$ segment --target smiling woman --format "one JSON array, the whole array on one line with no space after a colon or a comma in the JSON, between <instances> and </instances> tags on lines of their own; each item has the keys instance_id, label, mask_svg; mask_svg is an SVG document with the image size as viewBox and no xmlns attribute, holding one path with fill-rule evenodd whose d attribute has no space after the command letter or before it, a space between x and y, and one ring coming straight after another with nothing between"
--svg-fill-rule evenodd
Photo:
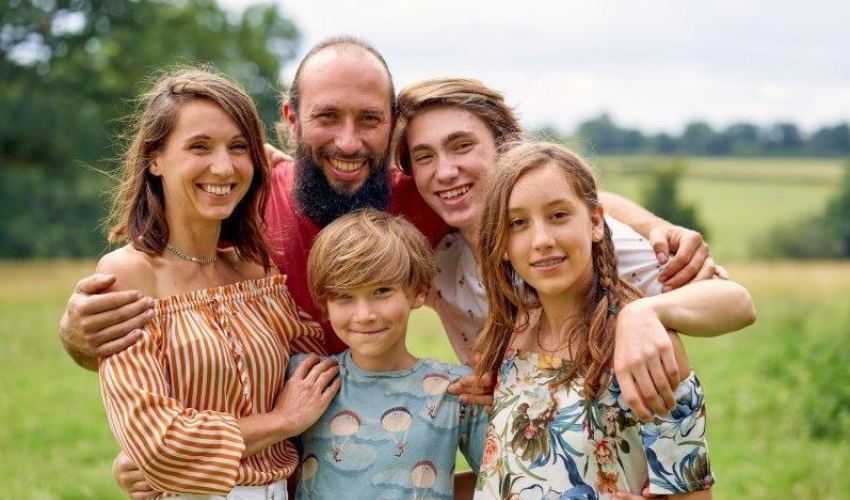
<instances>
[{"instance_id":1,"label":"smiling woman","mask_svg":"<svg viewBox=\"0 0 850 500\"><path fill-rule=\"evenodd\" d=\"M153 309L137 342L122 352L98 361L102 395L110 426L123 451L141 472L130 492L136 497L161 493L192 494L191 498L219 498L233 492L241 498L286 498L285 481L297 465L297 451L286 439L299 433L319 417L338 388L332 362L308 362L284 384L290 346L294 341L317 345L323 335L318 325L303 318L291 298L283 279L272 267L260 228L269 178L261 124L251 99L236 83L207 70L187 69L164 75L143 98L133 140L125 156L123 181L115 196L110 240L127 244L101 258L97 270L117 277L112 290L137 290L153 299Z\"/></svg>"}]
</instances>

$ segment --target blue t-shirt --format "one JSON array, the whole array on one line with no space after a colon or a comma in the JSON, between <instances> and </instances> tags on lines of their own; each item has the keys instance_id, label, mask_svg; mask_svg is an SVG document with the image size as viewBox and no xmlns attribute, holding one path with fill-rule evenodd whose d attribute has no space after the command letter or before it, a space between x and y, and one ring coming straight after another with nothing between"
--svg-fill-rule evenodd
<instances>
[{"instance_id":1,"label":"blue t-shirt","mask_svg":"<svg viewBox=\"0 0 850 500\"><path fill-rule=\"evenodd\" d=\"M457 397L446 392L447 385L472 371L468 368L420 358L411 369L387 372L369 372L356 367L349 350L332 357L340 364L341 389L318 422L301 435L301 470L296 499L362 499L373 500L405 498L452 499L456 449L461 450L475 472L479 467L488 417L480 406L462 404ZM292 357L288 370L290 374L305 359L304 354Z\"/></svg>"}]
</instances>

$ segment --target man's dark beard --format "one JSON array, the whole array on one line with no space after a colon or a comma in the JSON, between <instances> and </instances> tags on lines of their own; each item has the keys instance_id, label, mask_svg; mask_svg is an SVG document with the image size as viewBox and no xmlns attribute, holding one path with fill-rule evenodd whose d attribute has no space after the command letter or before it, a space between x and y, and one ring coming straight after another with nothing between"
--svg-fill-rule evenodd
<instances>
[{"instance_id":1,"label":"man's dark beard","mask_svg":"<svg viewBox=\"0 0 850 500\"><path fill-rule=\"evenodd\" d=\"M369 175L362 186L355 193L340 193L334 190L327 180L321 166L313 158L310 154L297 154L296 169L295 197L303 214L310 218L320 227L324 227L339 217L360 208L373 208L381 210L386 210L388 206L390 190L387 176L387 163L384 158L378 166L369 165L370 171Z\"/></svg>"}]
</instances>

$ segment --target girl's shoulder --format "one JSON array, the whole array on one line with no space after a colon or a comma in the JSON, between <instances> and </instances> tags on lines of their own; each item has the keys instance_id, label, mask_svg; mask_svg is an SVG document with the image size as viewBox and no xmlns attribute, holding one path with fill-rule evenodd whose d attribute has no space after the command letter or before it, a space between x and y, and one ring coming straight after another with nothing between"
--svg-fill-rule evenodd
<instances>
[{"instance_id":1,"label":"girl's shoulder","mask_svg":"<svg viewBox=\"0 0 850 500\"><path fill-rule=\"evenodd\" d=\"M156 296L156 278L157 258L140 251L128 244L103 255L99 260L96 267L96 272L114 275L117 279L109 291L138 290L149 296Z\"/></svg>"}]
</instances>

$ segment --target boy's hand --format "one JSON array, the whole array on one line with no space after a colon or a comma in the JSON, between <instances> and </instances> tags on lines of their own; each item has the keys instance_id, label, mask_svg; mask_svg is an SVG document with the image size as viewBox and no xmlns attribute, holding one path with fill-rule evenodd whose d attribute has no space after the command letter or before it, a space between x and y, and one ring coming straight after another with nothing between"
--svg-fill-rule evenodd
<instances>
[{"instance_id":1,"label":"boy's hand","mask_svg":"<svg viewBox=\"0 0 850 500\"><path fill-rule=\"evenodd\" d=\"M125 453L119 452L113 463L112 470L113 476L120 488L133 500L144 500L155 497L158 493L151 488L141 471L130 459Z\"/></svg>"},{"instance_id":2,"label":"boy's hand","mask_svg":"<svg viewBox=\"0 0 850 500\"><path fill-rule=\"evenodd\" d=\"M341 381L337 376L339 372L339 368L335 360L329 358L322 360L319 356L310 355L297 367L291 377L287 378L278 396L274 406L274 411L279 412L285 422L286 433L288 437L294 436L302 433L316 422L325 411L340 388Z\"/></svg>"},{"instance_id":3,"label":"boy's hand","mask_svg":"<svg viewBox=\"0 0 850 500\"><path fill-rule=\"evenodd\" d=\"M710 254L710 250L701 233L683 227L670 224L654 227L649 233L649 240L655 252L659 263L666 266L659 275L659 279L664 286L664 291L668 291L682 286L694 280L709 279L715 276L718 270L716 265Z\"/></svg>"}]
</instances>

